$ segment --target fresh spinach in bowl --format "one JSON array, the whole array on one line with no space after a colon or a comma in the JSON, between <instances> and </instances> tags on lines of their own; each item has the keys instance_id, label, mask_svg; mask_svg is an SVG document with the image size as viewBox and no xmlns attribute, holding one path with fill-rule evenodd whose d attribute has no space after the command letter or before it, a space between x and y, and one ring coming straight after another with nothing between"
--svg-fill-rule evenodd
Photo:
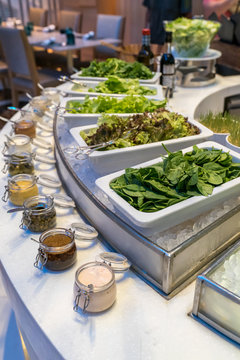
<instances>
[{"instance_id":1,"label":"fresh spinach in bowl","mask_svg":"<svg viewBox=\"0 0 240 360\"><path fill-rule=\"evenodd\" d=\"M180 151L171 153L166 149L168 156L163 158L163 161L151 166L143 168L129 168L125 170L125 174L111 181L110 186L114 191L136 209L143 212L155 212L180 202L194 196L210 196L215 187L227 182L240 176L240 163L234 163L230 154L214 148L210 149L199 148L194 144L193 150L184 154Z\"/></svg>"}]
</instances>

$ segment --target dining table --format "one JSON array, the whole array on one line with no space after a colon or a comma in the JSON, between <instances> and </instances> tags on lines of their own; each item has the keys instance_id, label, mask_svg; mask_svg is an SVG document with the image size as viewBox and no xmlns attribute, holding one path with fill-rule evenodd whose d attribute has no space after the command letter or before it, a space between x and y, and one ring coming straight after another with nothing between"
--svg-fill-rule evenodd
<instances>
[{"instance_id":1,"label":"dining table","mask_svg":"<svg viewBox=\"0 0 240 360\"><path fill-rule=\"evenodd\" d=\"M46 49L50 49L54 52L63 53L61 54L66 54L67 68L69 73L74 73L73 58L73 53L78 50L80 50L84 48L88 48L100 46L102 42L110 44L120 44L121 40L116 39L112 38L104 38L98 39L94 38L86 39L84 34L78 33L74 33L75 37L75 44L71 45L67 45L66 34L63 34L58 31L46 32L43 31L43 28L38 27L34 27L33 31L32 31L30 36L28 36L28 40L31 45L40 48Z\"/></svg>"}]
</instances>

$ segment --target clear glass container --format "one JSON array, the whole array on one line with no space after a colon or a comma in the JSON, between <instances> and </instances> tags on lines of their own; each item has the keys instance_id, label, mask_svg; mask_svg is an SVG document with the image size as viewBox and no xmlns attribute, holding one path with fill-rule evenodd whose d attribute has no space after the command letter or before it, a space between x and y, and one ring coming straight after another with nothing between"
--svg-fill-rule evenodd
<instances>
[{"instance_id":1,"label":"clear glass container","mask_svg":"<svg viewBox=\"0 0 240 360\"><path fill-rule=\"evenodd\" d=\"M12 154L18 152L31 152L31 140L29 136L20 134L18 135L14 135L11 137L7 137L7 141L5 142L5 146L3 151L3 155L6 152L11 155Z\"/></svg>"},{"instance_id":2,"label":"clear glass container","mask_svg":"<svg viewBox=\"0 0 240 360\"><path fill-rule=\"evenodd\" d=\"M3 170L4 173L8 172L6 171L8 170L9 175L12 176L19 174L32 174L34 173L34 169L33 158L31 153L21 152L17 152L14 154L9 155L7 159L5 159L5 166Z\"/></svg>"},{"instance_id":3,"label":"clear glass container","mask_svg":"<svg viewBox=\"0 0 240 360\"><path fill-rule=\"evenodd\" d=\"M35 111L43 112L43 113L48 110L50 105L51 105L51 98L50 100L47 96L41 95L39 96L33 97L29 103L29 104L33 109Z\"/></svg>"},{"instance_id":4,"label":"clear glass container","mask_svg":"<svg viewBox=\"0 0 240 360\"><path fill-rule=\"evenodd\" d=\"M28 229L33 232L42 232L49 229L56 227L56 211L54 205L54 200L52 196L48 195L38 195L25 200L23 205L24 209L22 218L22 222L19 228L24 228L24 225Z\"/></svg>"},{"instance_id":5,"label":"clear glass container","mask_svg":"<svg viewBox=\"0 0 240 360\"><path fill-rule=\"evenodd\" d=\"M42 90L42 95L46 97L52 101L53 102L58 104L60 101L60 97L59 90L56 88L51 87L47 87Z\"/></svg>"},{"instance_id":6,"label":"clear glass container","mask_svg":"<svg viewBox=\"0 0 240 360\"><path fill-rule=\"evenodd\" d=\"M31 138L35 138L36 136L36 124L33 118L30 117L26 115L26 116L21 117L20 119L13 124L14 133L17 134L23 134L28 136Z\"/></svg>"},{"instance_id":7,"label":"clear glass container","mask_svg":"<svg viewBox=\"0 0 240 360\"><path fill-rule=\"evenodd\" d=\"M2 200L6 202L9 198L9 201L15 205L20 206L22 206L25 200L31 197L38 195L37 179L34 175L24 174L14 175L13 177L8 179L8 184L5 188L5 192L2 198Z\"/></svg>"},{"instance_id":8,"label":"clear glass container","mask_svg":"<svg viewBox=\"0 0 240 360\"><path fill-rule=\"evenodd\" d=\"M50 230L49 230L42 233L39 239L39 243L40 243L34 266L42 270L44 267L50 270L57 271L63 270L68 268L72 266L75 262L77 258L77 253L74 236L74 232L70 230L63 228L55 228Z\"/></svg>"},{"instance_id":9,"label":"clear glass container","mask_svg":"<svg viewBox=\"0 0 240 360\"><path fill-rule=\"evenodd\" d=\"M128 270L131 264L128 261L123 255L115 253L106 253L106 252L99 255L96 259L97 261L87 263L78 268L75 274L74 293L75 302L74 305L74 310L76 311L80 308L84 312L98 313L108 309L112 306L116 299L117 291L114 272L123 272Z\"/></svg>"}]
</instances>

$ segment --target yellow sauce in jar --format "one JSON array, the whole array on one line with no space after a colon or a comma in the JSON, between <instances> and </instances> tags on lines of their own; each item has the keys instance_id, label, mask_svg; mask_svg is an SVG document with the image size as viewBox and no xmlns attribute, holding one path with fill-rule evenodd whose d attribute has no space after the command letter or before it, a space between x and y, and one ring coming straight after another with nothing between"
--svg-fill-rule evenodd
<instances>
[{"instance_id":1,"label":"yellow sauce in jar","mask_svg":"<svg viewBox=\"0 0 240 360\"><path fill-rule=\"evenodd\" d=\"M36 181L31 179L22 179L20 180L16 180L10 184L9 185L9 201L11 201L14 205L18 205L19 206L23 205L24 201L30 197L38 195L38 188L36 184Z\"/></svg>"}]
</instances>

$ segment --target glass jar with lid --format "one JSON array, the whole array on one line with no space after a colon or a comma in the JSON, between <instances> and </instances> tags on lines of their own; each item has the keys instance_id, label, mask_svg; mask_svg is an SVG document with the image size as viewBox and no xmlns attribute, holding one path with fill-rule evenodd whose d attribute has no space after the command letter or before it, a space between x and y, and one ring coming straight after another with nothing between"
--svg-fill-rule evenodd
<instances>
[{"instance_id":1,"label":"glass jar with lid","mask_svg":"<svg viewBox=\"0 0 240 360\"><path fill-rule=\"evenodd\" d=\"M20 226L20 228L24 229L24 225L28 229L33 232L42 232L49 229L56 227L56 211L54 205L54 200L52 196L48 195L39 195L29 198L24 201L23 207L24 207L22 219Z\"/></svg>"},{"instance_id":2,"label":"glass jar with lid","mask_svg":"<svg viewBox=\"0 0 240 360\"><path fill-rule=\"evenodd\" d=\"M2 198L2 200L6 202L9 199L10 202L15 205L19 206L23 205L24 201L30 197L38 195L37 179L34 175L26 174L19 174L19 175L12 176L14 177L8 179L8 184L5 188L5 192Z\"/></svg>"},{"instance_id":3,"label":"glass jar with lid","mask_svg":"<svg viewBox=\"0 0 240 360\"><path fill-rule=\"evenodd\" d=\"M33 97L29 103L29 104L33 109L35 111L40 115L41 111L43 113L48 110L50 105L51 105L51 99L44 95L40 95L40 96Z\"/></svg>"},{"instance_id":4,"label":"glass jar with lid","mask_svg":"<svg viewBox=\"0 0 240 360\"><path fill-rule=\"evenodd\" d=\"M125 256L115 253L106 253L106 252L99 255L96 259L97 261L87 263L78 268L75 274L74 293L74 310L76 311L80 308L84 312L97 313L106 310L112 306L116 299L117 291L114 272L124 272L128 270L131 264L130 264Z\"/></svg>"},{"instance_id":5,"label":"glass jar with lid","mask_svg":"<svg viewBox=\"0 0 240 360\"><path fill-rule=\"evenodd\" d=\"M7 136L7 139L4 144L4 148L2 152L4 155L6 152L10 155L17 152L31 152L31 140L29 136L20 134L18 135L14 135L11 137Z\"/></svg>"},{"instance_id":6,"label":"glass jar with lid","mask_svg":"<svg viewBox=\"0 0 240 360\"><path fill-rule=\"evenodd\" d=\"M39 239L39 247L34 266L42 270L44 267L50 270L57 271L64 270L72 266L75 262L77 258L77 253L74 236L74 232L70 230L63 228L55 228L50 230L49 230L42 233Z\"/></svg>"},{"instance_id":7,"label":"glass jar with lid","mask_svg":"<svg viewBox=\"0 0 240 360\"><path fill-rule=\"evenodd\" d=\"M24 152L16 152L16 153L9 155L4 155L8 157L5 160L5 165L2 171L5 173L8 171L9 175L12 176L19 174L32 174L34 173L33 154Z\"/></svg>"},{"instance_id":8,"label":"glass jar with lid","mask_svg":"<svg viewBox=\"0 0 240 360\"><path fill-rule=\"evenodd\" d=\"M21 134L29 136L31 138L35 138L36 136L36 124L34 120L34 119L27 115L24 115L17 121L13 124L13 129L15 134Z\"/></svg>"},{"instance_id":9,"label":"glass jar with lid","mask_svg":"<svg viewBox=\"0 0 240 360\"><path fill-rule=\"evenodd\" d=\"M52 87L46 87L48 88L44 88L41 93L42 93L42 95L46 97L52 101L53 102L57 104L59 103L60 99L60 93L59 89Z\"/></svg>"}]
</instances>

